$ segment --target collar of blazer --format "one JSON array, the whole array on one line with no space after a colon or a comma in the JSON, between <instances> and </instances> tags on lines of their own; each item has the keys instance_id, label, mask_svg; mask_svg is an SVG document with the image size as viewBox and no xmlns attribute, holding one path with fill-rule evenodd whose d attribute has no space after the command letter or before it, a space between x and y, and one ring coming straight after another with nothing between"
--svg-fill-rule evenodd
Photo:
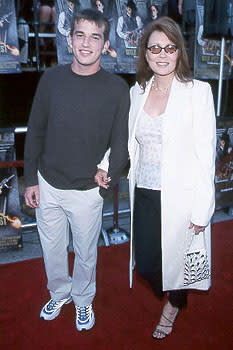
<instances>
[{"instance_id":1,"label":"collar of blazer","mask_svg":"<svg viewBox=\"0 0 233 350\"><path fill-rule=\"evenodd\" d=\"M185 103L185 89L187 92L187 87L190 87L190 83L185 84L181 82L174 77L171 87L165 112L164 124L163 131L163 138L165 143L174 132L177 122L176 118L178 113L182 110ZM137 122L140 116L148 95L150 90L153 77L148 81L144 94L138 84L135 84L132 89L131 98L131 107L129 121L129 148L135 139L135 135Z\"/></svg>"}]
</instances>

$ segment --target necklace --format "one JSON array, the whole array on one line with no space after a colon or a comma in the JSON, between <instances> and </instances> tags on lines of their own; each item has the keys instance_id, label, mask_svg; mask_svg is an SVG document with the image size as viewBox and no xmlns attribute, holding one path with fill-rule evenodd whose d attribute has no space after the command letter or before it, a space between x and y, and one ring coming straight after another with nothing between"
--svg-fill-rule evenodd
<instances>
[{"instance_id":1,"label":"necklace","mask_svg":"<svg viewBox=\"0 0 233 350\"><path fill-rule=\"evenodd\" d=\"M151 86L153 90L158 91L165 95L168 93L170 86L164 87L159 87L157 83L156 85L155 79L155 75L153 78L152 84Z\"/></svg>"}]
</instances>

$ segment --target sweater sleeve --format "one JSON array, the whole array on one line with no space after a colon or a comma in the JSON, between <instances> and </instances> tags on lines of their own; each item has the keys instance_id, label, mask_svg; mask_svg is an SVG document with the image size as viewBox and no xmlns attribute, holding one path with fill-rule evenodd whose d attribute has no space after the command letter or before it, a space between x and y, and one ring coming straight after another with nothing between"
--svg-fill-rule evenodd
<instances>
[{"instance_id":1,"label":"sweater sleeve","mask_svg":"<svg viewBox=\"0 0 233 350\"><path fill-rule=\"evenodd\" d=\"M43 148L47 125L48 115L48 107L49 109L48 100L48 86L47 73L44 73L37 87L36 94L35 94L31 110L28 124L28 128L26 137L24 155L24 171L25 187L33 186L38 184L37 173L40 155L41 155Z\"/></svg>"},{"instance_id":2,"label":"sweater sleeve","mask_svg":"<svg viewBox=\"0 0 233 350\"><path fill-rule=\"evenodd\" d=\"M130 102L129 95L129 90L126 84L124 89L122 89L121 98L119 99L117 112L115 116L112 128L110 142L110 152L109 161L108 176L111 177L110 190L116 184L117 184L122 173L127 164L128 160L128 149L127 145L128 141L128 119ZM106 191L101 187L101 195L104 196Z\"/></svg>"}]
</instances>

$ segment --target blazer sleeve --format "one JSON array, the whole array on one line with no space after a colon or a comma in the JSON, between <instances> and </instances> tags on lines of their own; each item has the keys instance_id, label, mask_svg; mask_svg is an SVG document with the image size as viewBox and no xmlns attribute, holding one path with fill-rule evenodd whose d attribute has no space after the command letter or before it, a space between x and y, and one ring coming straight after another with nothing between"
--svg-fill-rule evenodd
<instances>
[{"instance_id":1,"label":"blazer sleeve","mask_svg":"<svg viewBox=\"0 0 233 350\"><path fill-rule=\"evenodd\" d=\"M194 87L193 106L194 113L193 116L193 127L194 145L196 164L196 178L191 218L191 222L197 225L204 226L208 225L213 214L215 205L215 187L214 183L215 171L216 136L216 123L213 98L212 92L209 83L203 83L195 88Z\"/></svg>"},{"instance_id":2,"label":"blazer sleeve","mask_svg":"<svg viewBox=\"0 0 233 350\"><path fill-rule=\"evenodd\" d=\"M109 148L104 155L103 159L101 161L97 166L98 169L101 169L107 172L108 172L109 164L109 158L111 150L111 148Z\"/></svg>"}]
</instances>

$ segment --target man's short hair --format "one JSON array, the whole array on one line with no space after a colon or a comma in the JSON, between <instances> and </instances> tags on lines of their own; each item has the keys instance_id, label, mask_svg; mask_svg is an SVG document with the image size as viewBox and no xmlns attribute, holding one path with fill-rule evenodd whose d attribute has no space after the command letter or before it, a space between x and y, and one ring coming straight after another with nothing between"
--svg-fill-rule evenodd
<instances>
[{"instance_id":1,"label":"man's short hair","mask_svg":"<svg viewBox=\"0 0 233 350\"><path fill-rule=\"evenodd\" d=\"M70 35L73 36L74 28L75 28L75 24L80 22L81 21L86 20L94 23L100 28L104 26L104 41L106 42L109 38L110 26L109 21L105 18L101 12L93 9L85 9L79 12L75 13L74 13L71 24Z\"/></svg>"}]
</instances>

